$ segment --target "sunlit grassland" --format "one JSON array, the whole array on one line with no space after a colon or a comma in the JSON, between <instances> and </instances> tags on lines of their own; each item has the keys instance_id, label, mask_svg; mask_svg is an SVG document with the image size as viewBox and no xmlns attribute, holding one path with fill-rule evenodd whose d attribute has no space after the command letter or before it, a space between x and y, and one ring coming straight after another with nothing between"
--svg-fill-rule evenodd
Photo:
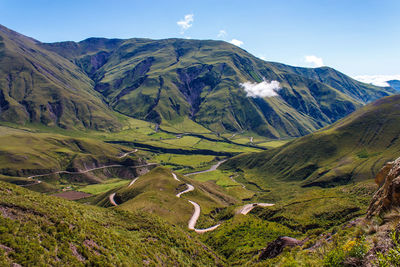
<instances>
[{"instance_id":1,"label":"sunlit grassland","mask_svg":"<svg viewBox=\"0 0 400 267\"><path fill-rule=\"evenodd\" d=\"M108 209L76 203L59 198L47 196L6 183L0 182L0 207L9 214L13 214L12 219L6 216L0 216L0 235L1 245L11 249L12 253L0 253L0 266L10 266L16 263L26 266L80 266L85 264L79 258L80 254L88 266L141 266L145 261L154 266L165 265L188 265L213 266L217 265L216 254L208 252L195 234L188 239L188 233L178 227L174 227L158 216L137 212L131 213L113 209ZM73 253L72 247L76 249L77 253Z\"/></svg>"},{"instance_id":2,"label":"sunlit grassland","mask_svg":"<svg viewBox=\"0 0 400 267\"><path fill-rule=\"evenodd\" d=\"M191 175L190 178L202 182L210 181L215 182L215 184L222 187L231 195L239 199L246 199L250 198L254 195L254 191L250 191L245 188L244 189L242 184L234 179L235 175L233 172L226 171L222 171L217 169L217 170L210 172L203 173L195 175Z\"/></svg>"},{"instance_id":3,"label":"sunlit grassland","mask_svg":"<svg viewBox=\"0 0 400 267\"><path fill-rule=\"evenodd\" d=\"M164 153L166 154L157 154L153 159L154 161L159 162L162 164L166 164L167 165L169 164L174 166L179 165L179 166L188 167L192 169L206 168L213 164L214 162L215 156L201 155L186 155L170 154Z\"/></svg>"},{"instance_id":4,"label":"sunlit grassland","mask_svg":"<svg viewBox=\"0 0 400 267\"><path fill-rule=\"evenodd\" d=\"M113 178L115 179L110 179L105 181L102 183L89 185L79 188L78 191L81 191L87 193L93 194L97 194L105 192L117 187L128 185L130 181L125 180L117 178Z\"/></svg>"}]
</instances>

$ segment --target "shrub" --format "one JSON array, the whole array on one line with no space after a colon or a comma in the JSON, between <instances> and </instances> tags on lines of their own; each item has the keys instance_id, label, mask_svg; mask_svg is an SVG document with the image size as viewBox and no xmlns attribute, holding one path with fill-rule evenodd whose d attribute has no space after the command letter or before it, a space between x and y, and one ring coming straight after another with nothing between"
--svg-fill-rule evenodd
<instances>
[{"instance_id":1,"label":"shrub","mask_svg":"<svg viewBox=\"0 0 400 267\"><path fill-rule=\"evenodd\" d=\"M391 234L391 238L393 243L393 247L385 254L379 253L377 255L378 260L377 261L378 266L382 267L399 266L400 266L400 245L399 234L395 231L394 230Z\"/></svg>"},{"instance_id":2,"label":"shrub","mask_svg":"<svg viewBox=\"0 0 400 267\"><path fill-rule=\"evenodd\" d=\"M338 246L332 250L325 256L324 261L324 266L342 266L347 259L351 258L355 258L359 260L362 260L368 250L364 237L354 240L349 240L343 246Z\"/></svg>"}]
</instances>

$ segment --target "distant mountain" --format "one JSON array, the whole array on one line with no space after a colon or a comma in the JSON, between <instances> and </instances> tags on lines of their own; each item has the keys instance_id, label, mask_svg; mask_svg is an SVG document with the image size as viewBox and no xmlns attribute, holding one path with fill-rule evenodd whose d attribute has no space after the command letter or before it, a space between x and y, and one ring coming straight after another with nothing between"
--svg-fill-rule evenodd
<instances>
[{"instance_id":1,"label":"distant mountain","mask_svg":"<svg viewBox=\"0 0 400 267\"><path fill-rule=\"evenodd\" d=\"M259 153L255 153L238 156L225 163L224 167L257 172L264 180L276 179L296 181L300 181L303 186L318 186L327 187L361 180L374 178L379 169L387 162L400 156L400 95L383 98L366 106L347 117L324 129L304 137L299 138L279 148Z\"/></svg>"},{"instance_id":2,"label":"distant mountain","mask_svg":"<svg viewBox=\"0 0 400 267\"><path fill-rule=\"evenodd\" d=\"M398 91L400 91L400 80L389 80L391 81L387 81L387 82L390 86Z\"/></svg>"},{"instance_id":3,"label":"distant mountain","mask_svg":"<svg viewBox=\"0 0 400 267\"><path fill-rule=\"evenodd\" d=\"M46 125L57 126L64 128L88 128L102 130L117 129L120 125L114 114L103 101L103 96L94 90L93 81L77 66L60 55L42 48L39 42L10 30L0 25L0 120L20 123L31 122L38 122Z\"/></svg>"},{"instance_id":4,"label":"distant mountain","mask_svg":"<svg viewBox=\"0 0 400 267\"><path fill-rule=\"evenodd\" d=\"M250 131L260 135L275 138L305 135L338 120L371 101L395 93L392 88L382 88L358 82L335 70L327 67L314 69L298 68L276 63L262 61L243 50L226 42L207 40L166 39L162 40L136 39L123 40L117 39L91 38L77 43L67 42L44 44L1 27L2 42L0 54L1 108L0 119L8 121L36 122L68 128L81 127L96 129L118 129L120 125L112 110L133 117L163 124L184 123L188 118L215 132L227 132ZM248 97L241 84L246 82L259 83L265 80L279 82L281 88L275 97Z\"/></svg>"}]
</instances>

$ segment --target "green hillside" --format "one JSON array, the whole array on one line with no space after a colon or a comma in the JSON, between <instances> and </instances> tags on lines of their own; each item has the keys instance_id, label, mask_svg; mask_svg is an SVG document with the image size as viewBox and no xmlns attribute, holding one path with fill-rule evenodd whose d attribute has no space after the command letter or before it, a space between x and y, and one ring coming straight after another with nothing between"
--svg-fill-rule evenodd
<instances>
[{"instance_id":1,"label":"green hillside","mask_svg":"<svg viewBox=\"0 0 400 267\"><path fill-rule=\"evenodd\" d=\"M0 180L8 181L13 183L27 186L32 184L29 188L38 191L43 191L47 192L52 191L76 184L83 185L100 183L112 177L120 177L128 179L137 175L136 169L129 168L129 166L141 165L146 163L141 157L132 154L122 158L118 156L133 149L131 148L108 144L96 139L71 137L63 135L51 133L40 133L28 128L22 129L0 126ZM100 169L96 171L80 174L53 174L31 179L26 178L33 175L49 174L58 171L64 171L77 172L108 165L122 165L121 167L110 169ZM33 183L38 180L42 182L36 185Z\"/></svg>"},{"instance_id":2,"label":"green hillside","mask_svg":"<svg viewBox=\"0 0 400 267\"><path fill-rule=\"evenodd\" d=\"M214 223L207 214L216 209L226 207L234 204L239 201L231 196L224 190L213 183L200 183L183 176L179 176L180 182L174 179L170 170L162 167L157 167L139 178L132 186L126 185L107 192L96 197L92 203L98 205L108 207L112 206L109 199L110 194L115 193L114 200L118 205L117 209L129 211L142 211L156 214L175 224L179 224L182 228L186 228L189 220L193 212L193 207L186 199L194 201L200 205L202 215L199 223L207 224L207 222L212 225ZM176 194L187 189L186 183L193 185L195 190L184 195L180 198L176 197Z\"/></svg>"},{"instance_id":3,"label":"green hillside","mask_svg":"<svg viewBox=\"0 0 400 267\"><path fill-rule=\"evenodd\" d=\"M400 96L396 95L384 98L368 105L345 118L322 130L295 140L279 148L263 152L237 156L224 164L225 168L241 169L255 172L260 174L259 182L272 180L295 181L301 181L303 186L311 186L315 185L325 187L373 178L385 162L392 160L400 155L400 143L399 139L400 129Z\"/></svg>"},{"instance_id":4,"label":"green hillside","mask_svg":"<svg viewBox=\"0 0 400 267\"><path fill-rule=\"evenodd\" d=\"M139 266L143 265L158 266L164 265L193 266L215 266L221 262L217 255L200 242L196 236L192 236L180 229L164 222L158 217L143 213L132 213L80 204L54 197L50 197L2 182L0 184L0 266L11 266L16 263L25 266L129 266Z\"/></svg>"},{"instance_id":5,"label":"green hillside","mask_svg":"<svg viewBox=\"0 0 400 267\"><path fill-rule=\"evenodd\" d=\"M112 130L119 129L121 125L114 114L107 106L99 93L93 90L93 81L81 70L74 64L60 55L42 48L39 42L10 30L0 25L0 120L19 123L36 122L51 126L57 126L63 128L89 128L99 130Z\"/></svg>"},{"instance_id":6,"label":"green hillside","mask_svg":"<svg viewBox=\"0 0 400 267\"><path fill-rule=\"evenodd\" d=\"M233 132L250 131L262 136L273 138L304 135L329 124L345 116L368 102L393 93L392 88L381 88L356 81L341 73L329 68L304 69L260 60L244 50L225 42L208 40L167 39L163 40L135 39L122 40L118 39L91 38L77 43L68 42L41 44L42 48L55 52L74 62L78 66L93 80L95 90L102 94L111 108L123 114L161 124L161 128L178 126L182 131L191 131L193 124L191 120L215 132ZM240 84L244 82L260 82L264 79L279 81L282 88L278 93L279 97L254 98L248 97Z\"/></svg>"}]
</instances>

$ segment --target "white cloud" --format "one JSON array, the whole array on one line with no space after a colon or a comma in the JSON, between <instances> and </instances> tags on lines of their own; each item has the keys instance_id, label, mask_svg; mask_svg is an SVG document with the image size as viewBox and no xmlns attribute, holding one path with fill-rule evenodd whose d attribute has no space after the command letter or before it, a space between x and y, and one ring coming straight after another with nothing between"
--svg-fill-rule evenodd
<instances>
[{"instance_id":1,"label":"white cloud","mask_svg":"<svg viewBox=\"0 0 400 267\"><path fill-rule=\"evenodd\" d=\"M394 80L400 80L400 75L359 75L352 78L362 82L379 86L385 87L390 86L387 82L387 81Z\"/></svg>"},{"instance_id":2,"label":"white cloud","mask_svg":"<svg viewBox=\"0 0 400 267\"><path fill-rule=\"evenodd\" d=\"M263 60L265 61L268 59L263 55L259 55L258 57Z\"/></svg>"},{"instance_id":3,"label":"white cloud","mask_svg":"<svg viewBox=\"0 0 400 267\"><path fill-rule=\"evenodd\" d=\"M192 14L189 14L185 15L183 20L178 21L177 24L181 29L181 34L184 34L185 31L191 27L192 27L194 19L194 15Z\"/></svg>"},{"instance_id":4,"label":"white cloud","mask_svg":"<svg viewBox=\"0 0 400 267\"><path fill-rule=\"evenodd\" d=\"M244 44L242 41L236 39L232 39L230 42L230 43L235 45L239 47Z\"/></svg>"},{"instance_id":5,"label":"white cloud","mask_svg":"<svg viewBox=\"0 0 400 267\"><path fill-rule=\"evenodd\" d=\"M258 83L254 83L250 82L241 83L240 86L244 88L244 89L247 93L247 97L254 97L252 98L261 97L269 97L278 96L277 91L281 90L280 83L277 81L273 80L269 82L264 78L263 82Z\"/></svg>"},{"instance_id":6,"label":"white cloud","mask_svg":"<svg viewBox=\"0 0 400 267\"><path fill-rule=\"evenodd\" d=\"M224 30L220 30L217 36L218 38L222 38L222 39L226 37L227 36L227 32Z\"/></svg>"},{"instance_id":7,"label":"white cloud","mask_svg":"<svg viewBox=\"0 0 400 267\"><path fill-rule=\"evenodd\" d=\"M314 67L320 67L324 66L324 64L322 58L318 57L314 55L307 55L306 57L305 55L305 60L308 64L309 63L313 64Z\"/></svg>"}]
</instances>

